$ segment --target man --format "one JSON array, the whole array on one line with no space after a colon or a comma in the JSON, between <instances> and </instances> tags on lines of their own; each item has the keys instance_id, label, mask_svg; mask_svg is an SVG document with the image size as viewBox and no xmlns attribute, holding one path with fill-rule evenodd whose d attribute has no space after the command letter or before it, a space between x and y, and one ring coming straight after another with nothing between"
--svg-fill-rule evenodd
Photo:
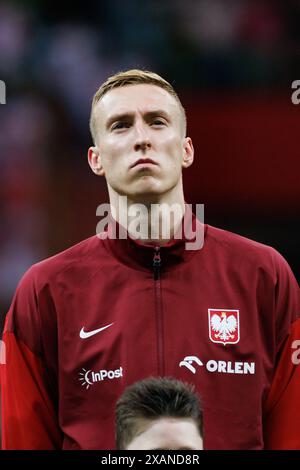
<instances>
[{"instance_id":1,"label":"man","mask_svg":"<svg viewBox=\"0 0 300 470\"><path fill-rule=\"evenodd\" d=\"M202 412L199 400L191 385L171 378L153 378L143 379L128 387L119 399L116 406L116 448L122 450L203 450Z\"/></svg>"},{"instance_id":2,"label":"man","mask_svg":"<svg viewBox=\"0 0 300 470\"><path fill-rule=\"evenodd\" d=\"M3 411L3 447L7 449L109 449L114 447L114 408L117 400L127 386L149 376L171 376L194 384L203 401L205 421L204 448L229 449L300 448L298 395L300 391L300 375L297 369L300 332L299 313L299 288L287 263L275 250L231 233L204 225L193 216L185 231L181 229L192 216L184 203L182 169L192 165L194 153L191 139L185 136L186 129L185 114L178 97L170 84L154 73L132 70L109 78L94 95L91 116L91 129L95 144L88 151L89 164L95 173L106 178L112 212L110 222L100 234L32 267L22 279L7 317L4 337L8 362L2 371ZM182 216L179 223L175 216L169 224L169 237L164 226L165 218L156 206L171 208L175 205ZM203 228L204 241L188 249L187 239L194 241ZM136 206L141 214L136 223ZM119 204L119 199L126 197L126 204Z\"/></svg>"}]
</instances>

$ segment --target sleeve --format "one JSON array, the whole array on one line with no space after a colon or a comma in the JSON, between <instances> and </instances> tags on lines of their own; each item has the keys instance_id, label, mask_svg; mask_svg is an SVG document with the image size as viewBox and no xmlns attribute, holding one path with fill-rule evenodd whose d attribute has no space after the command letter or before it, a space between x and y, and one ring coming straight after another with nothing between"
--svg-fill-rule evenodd
<instances>
[{"instance_id":1,"label":"sleeve","mask_svg":"<svg viewBox=\"0 0 300 470\"><path fill-rule=\"evenodd\" d=\"M265 448L279 450L295 449L300 450L300 409L299 405L300 389L300 321L299 319L292 325L292 330L283 347L280 358L273 380L267 403L267 411L264 428L265 442Z\"/></svg>"},{"instance_id":2,"label":"sleeve","mask_svg":"<svg viewBox=\"0 0 300 470\"><path fill-rule=\"evenodd\" d=\"M38 301L33 279L32 271L28 271L22 280L18 288L6 319L2 345L1 376L2 414L2 448L8 450L29 449L33 450L44 449L49 450L62 448L62 434L59 428L56 408L51 389L47 367L42 352L42 347Z\"/></svg>"},{"instance_id":3,"label":"sleeve","mask_svg":"<svg viewBox=\"0 0 300 470\"><path fill-rule=\"evenodd\" d=\"M264 433L265 449L280 450L300 449L300 409L299 405L300 389L300 320L299 316L300 312L299 287L291 271L286 262L282 262L279 270L276 294L276 310L277 326L281 333L277 336L279 340L278 344L279 350L276 360L276 364L270 389L266 402L264 417Z\"/></svg>"}]
</instances>

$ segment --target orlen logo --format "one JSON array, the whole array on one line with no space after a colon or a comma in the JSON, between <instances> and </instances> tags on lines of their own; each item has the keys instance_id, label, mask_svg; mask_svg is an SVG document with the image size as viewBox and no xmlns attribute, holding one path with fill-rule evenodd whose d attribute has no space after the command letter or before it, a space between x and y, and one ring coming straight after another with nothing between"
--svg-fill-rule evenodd
<instances>
[{"instance_id":1,"label":"orlen logo","mask_svg":"<svg viewBox=\"0 0 300 470\"><path fill-rule=\"evenodd\" d=\"M196 373L196 368L192 364L194 361L199 366L203 366L208 372L213 373L239 374L255 374L255 362L228 361L218 360L208 360L205 364L196 356L187 356L179 364L180 367L184 366L188 369L194 374Z\"/></svg>"},{"instance_id":2,"label":"orlen logo","mask_svg":"<svg viewBox=\"0 0 300 470\"><path fill-rule=\"evenodd\" d=\"M113 370L101 370L98 372L93 372L93 371L82 368L82 371L78 373L81 377L78 379L83 382L82 383L81 385L86 387L87 390L91 385L92 385L97 382L101 382L106 379L111 380L117 378L123 377L123 369L121 366L119 369Z\"/></svg>"},{"instance_id":3,"label":"orlen logo","mask_svg":"<svg viewBox=\"0 0 300 470\"><path fill-rule=\"evenodd\" d=\"M196 372L196 368L192 365L194 361L198 366L203 366L203 364L198 357L194 356L186 356L183 361L180 362L179 365L181 367L183 366L190 370L194 375Z\"/></svg>"}]
</instances>

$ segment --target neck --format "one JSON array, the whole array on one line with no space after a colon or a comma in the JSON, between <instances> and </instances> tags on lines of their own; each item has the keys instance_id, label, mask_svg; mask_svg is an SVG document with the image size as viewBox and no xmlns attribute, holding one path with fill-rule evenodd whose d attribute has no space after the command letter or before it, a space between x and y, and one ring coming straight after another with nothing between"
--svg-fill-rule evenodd
<instances>
[{"instance_id":1,"label":"neck","mask_svg":"<svg viewBox=\"0 0 300 470\"><path fill-rule=\"evenodd\" d=\"M125 227L131 237L139 240L143 243L159 245L165 244L173 238L176 231L179 227L185 212L185 207L183 191L178 195L171 191L163 195L144 195L139 198L127 196L121 196L115 193L110 195L110 201L112 216L121 226Z\"/></svg>"}]
</instances>

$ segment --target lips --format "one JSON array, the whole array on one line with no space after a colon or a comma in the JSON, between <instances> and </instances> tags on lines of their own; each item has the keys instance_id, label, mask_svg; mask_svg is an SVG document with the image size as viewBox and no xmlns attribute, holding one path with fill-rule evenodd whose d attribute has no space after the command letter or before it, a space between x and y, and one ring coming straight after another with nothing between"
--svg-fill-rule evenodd
<instances>
[{"instance_id":1,"label":"lips","mask_svg":"<svg viewBox=\"0 0 300 470\"><path fill-rule=\"evenodd\" d=\"M130 166L130 168L132 168L140 164L152 164L157 165L157 163L151 159L149 158L141 158L139 159Z\"/></svg>"}]
</instances>

